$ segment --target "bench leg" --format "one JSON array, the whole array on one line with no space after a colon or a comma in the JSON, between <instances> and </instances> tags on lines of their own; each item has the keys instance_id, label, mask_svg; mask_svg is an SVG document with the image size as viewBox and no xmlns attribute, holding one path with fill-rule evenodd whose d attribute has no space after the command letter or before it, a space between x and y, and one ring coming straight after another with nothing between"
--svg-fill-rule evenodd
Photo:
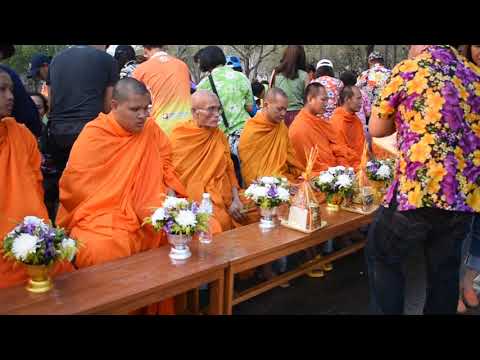
<instances>
[{"instance_id":1,"label":"bench leg","mask_svg":"<svg viewBox=\"0 0 480 360\"><path fill-rule=\"evenodd\" d=\"M218 279L211 283L209 287L210 293L210 298L209 315L222 315L224 308L224 281L225 279L223 273L223 269L222 272Z\"/></svg>"},{"instance_id":2,"label":"bench leg","mask_svg":"<svg viewBox=\"0 0 480 360\"><path fill-rule=\"evenodd\" d=\"M227 267L225 274L225 299L224 314L228 315L232 315L233 300L234 292L234 275L232 270L231 267Z\"/></svg>"}]
</instances>

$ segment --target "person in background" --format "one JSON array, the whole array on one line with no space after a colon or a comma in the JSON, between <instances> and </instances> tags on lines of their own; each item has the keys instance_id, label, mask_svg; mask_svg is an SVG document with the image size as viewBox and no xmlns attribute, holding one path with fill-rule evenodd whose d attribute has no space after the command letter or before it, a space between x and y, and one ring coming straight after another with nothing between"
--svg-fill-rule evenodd
<instances>
[{"instance_id":1,"label":"person in background","mask_svg":"<svg viewBox=\"0 0 480 360\"><path fill-rule=\"evenodd\" d=\"M287 127L289 127L298 113L302 108L304 104L304 91L309 82L309 78L306 71L306 58L304 48L302 45L289 45L285 50L279 65L273 70L270 83L270 87L276 87L282 89L287 95L289 100L287 112L284 122Z\"/></svg>"},{"instance_id":2,"label":"person in background","mask_svg":"<svg viewBox=\"0 0 480 360\"><path fill-rule=\"evenodd\" d=\"M462 257L464 261L461 268L460 293L459 299L457 307L457 312L462 313L466 312L468 307L479 307L479 299L473 287L474 280L480 273L480 216L475 213L471 226L470 233L464 241L463 251L464 253ZM480 72L480 45L465 45L462 52L469 62L478 66L477 72ZM477 82L477 89L480 88ZM476 135L480 136L477 131Z\"/></svg>"},{"instance_id":3,"label":"person in background","mask_svg":"<svg viewBox=\"0 0 480 360\"><path fill-rule=\"evenodd\" d=\"M363 90L367 95L372 105L384 87L391 74L390 70L384 66L384 59L382 54L378 51L374 51L368 56L368 61L369 69L361 73L357 80L356 86Z\"/></svg>"},{"instance_id":4,"label":"person in background","mask_svg":"<svg viewBox=\"0 0 480 360\"><path fill-rule=\"evenodd\" d=\"M309 83L315 79L316 72L316 68L314 64L307 64L307 68L306 70L308 75L309 81Z\"/></svg>"},{"instance_id":5,"label":"person in background","mask_svg":"<svg viewBox=\"0 0 480 360\"><path fill-rule=\"evenodd\" d=\"M113 85L118 81L118 72L116 60L105 52L109 45L82 45L80 46L73 46L62 51L53 58L49 68L47 82L49 93L49 119L47 128L46 153L50 155L56 170L55 174L51 174L52 179L46 179L53 188L45 193L52 194L53 198L49 199L48 204L58 204L58 182L67 163L72 146L86 124L97 117L99 113L110 113ZM56 209L49 209L49 214L54 214Z\"/></svg>"},{"instance_id":6,"label":"person in background","mask_svg":"<svg viewBox=\"0 0 480 360\"><path fill-rule=\"evenodd\" d=\"M209 90L216 94L219 99L223 111L219 127L225 134L229 140L231 155L239 185L243 188L243 181L240 168L240 161L238 155L238 144L241 133L254 108L254 100L250 82L248 78L241 72L236 71L226 65L226 58L222 49L217 46L207 46L200 51L198 58L200 70L209 74L198 84L197 89Z\"/></svg>"},{"instance_id":7,"label":"person in background","mask_svg":"<svg viewBox=\"0 0 480 360\"><path fill-rule=\"evenodd\" d=\"M327 105L325 111L323 115L324 119L328 121L331 117L334 111L338 107L339 97L340 93L343 87L342 81L336 78L334 72L333 64L330 60L326 59L322 59L317 63L316 78L311 82L317 82L324 86L327 93L328 99Z\"/></svg>"},{"instance_id":8,"label":"person in background","mask_svg":"<svg viewBox=\"0 0 480 360\"><path fill-rule=\"evenodd\" d=\"M236 71L241 72L243 72L243 70L240 59L236 56L233 56L229 55L231 56L226 56L226 63L225 65L231 68Z\"/></svg>"},{"instance_id":9,"label":"person in background","mask_svg":"<svg viewBox=\"0 0 480 360\"><path fill-rule=\"evenodd\" d=\"M121 79L125 77L131 77L133 72L138 65L137 57L134 48L130 45L118 45L115 50L114 57L117 61L119 72L119 78Z\"/></svg>"},{"instance_id":10,"label":"person in background","mask_svg":"<svg viewBox=\"0 0 480 360\"><path fill-rule=\"evenodd\" d=\"M365 91L359 88L362 96L362 104L360 110L356 114L362 122L364 129L366 135L368 131L368 120L370 116L371 109L371 105L368 96ZM354 72L350 71L345 71L340 75L340 79L344 86L355 86L356 82L356 76Z\"/></svg>"},{"instance_id":11,"label":"person in background","mask_svg":"<svg viewBox=\"0 0 480 360\"><path fill-rule=\"evenodd\" d=\"M260 109L263 107L263 101L265 96L266 90L264 86L259 82L255 80L252 84L252 93L253 93L257 108Z\"/></svg>"},{"instance_id":12,"label":"person in background","mask_svg":"<svg viewBox=\"0 0 480 360\"><path fill-rule=\"evenodd\" d=\"M42 54L36 54L32 57L30 65L30 69L27 75L27 77L32 79L36 81L41 81L40 93L48 99L48 88L46 82L48 75L48 71L49 67L52 57Z\"/></svg>"},{"instance_id":13,"label":"person in background","mask_svg":"<svg viewBox=\"0 0 480 360\"><path fill-rule=\"evenodd\" d=\"M144 83L150 91L152 95L152 114L157 124L168 136L175 125L181 122L186 121L190 118L191 111L191 91L190 74L188 66L181 60L168 54L165 50L165 45L143 45L145 56L148 60L141 64L139 64L133 73L132 77Z\"/></svg>"},{"instance_id":14,"label":"person in background","mask_svg":"<svg viewBox=\"0 0 480 360\"><path fill-rule=\"evenodd\" d=\"M20 78L14 70L4 64L0 64L0 70L7 72L13 82L14 105L11 113L12 117L19 123L25 124L25 125L37 138L41 136L43 127L42 122L38 114L37 108L25 88ZM15 52L14 45L0 45L0 61L7 59L13 56Z\"/></svg>"},{"instance_id":15,"label":"person in background","mask_svg":"<svg viewBox=\"0 0 480 360\"><path fill-rule=\"evenodd\" d=\"M47 116L49 108L48 107L48 100L43 94L36 92L32 92L34 93L28 93L35 104L39 114L40 118L41 118L44 125L47 125L48 120Z\"/></svg>"}]
</instances>

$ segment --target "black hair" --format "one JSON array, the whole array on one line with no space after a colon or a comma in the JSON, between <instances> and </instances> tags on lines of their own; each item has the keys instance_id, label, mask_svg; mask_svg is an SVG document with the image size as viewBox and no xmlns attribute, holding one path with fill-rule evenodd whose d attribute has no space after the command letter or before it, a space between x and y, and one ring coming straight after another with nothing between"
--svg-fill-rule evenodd
<instances>
[{"instance_id":1,"label":"black hair","mask_svg":"<svg viewBox=\"0 0 480 360\"><path fill-rule=\"evenodd\" d=\"M326 76L335 77L333 70L333 68L329 66L320 66L316 71L315 77L318 78L322 76Z\"/></svg>"},{"instance_id":2,"label":"black hair","mask_svg":"<svg viewBox=\"0 0 480 360\"><path fill-rule=\"evenodd\" d=\"M128 45L119 45L115 50L114 58L117 60L118 64L118 69L121 70L127 62L131 61L136 59L136 56L135 51L132 46Z\"/></svg>"},{"instance_id":3,"label":"black hair","mask_svg":"<svg viewBox=\"0 0 480 360\"><path fill-rule=\"evenodd\" d=\"M251 86L252 88L253 95L257 97L261 97L260 96L265 89L263 85L259 82L258 81L254 81Z\"/></svg>"},{"instance_id":4,"label":"black hair","mask_svg":"<svg viewBox=\"0 0 480 360\"><path fill-rule=\"evenodd\" d=\"M316 68L314 64L307 64L306 68L306 72L308 73L310 72L314 72L314 73L316 72Z\"/></svg>"},{"instance_id":5,"label":"black hair","mask_svg":"<svg viewBox=\"0 0 480 360\"><path fill-rule=\"evenodd\" d=\"M42 94L38 92L30 92L29 95L30 97L34 96L39 97L42 101L45 112L46 113L48 113L49 109L48 105L48 101L46 97Z\"/></svg>"},{"instance_id":6,"label":"black hair","mask_svg":"<svg viewBox=\"0 0 480 360\"><path fill-rule=\"evenodd\" d=\"M15 49L14 45L0 45L0 52L2 53L2 57L0 60L3 59L7 59L11 57L15 54Z\"/></svg>"},{"instance_id":7,"label":"black hair","mask_svg":"<svg viewBox=\"0 0 480 360\"><path fill-rule=\"evenodd\" d=\"M305 88L304 97L304 104L307 104L308 102L308 98L311 96L317 96L320 89L321 88L325 88L323 85L317 82L312 82Z\"/></svg>"},{"instance_id":8,"label":"black hair","mask_svg":"<svg viewBox=\"0 0 480 360\"><path fill-rule=\"evenodd\" d=\"M340 80L343 82L344 86L352 86L356 84L357 78L356 74L352 71L344 71L340 76Z\"/></svg>"},{"instance_id":9,"label":"black hair","mask_svg":"<svg viewBox=\"0 0 480 360\"><path fill-rule=\"evenodd\" d=\"M220 47L212 45L213 46L208 46L202 49L198 52L199 56L198 55L199 63L199 67L202 72L209 72L219 65L226 65L226 59L225 55L223 51Z\"/></svg>"},{"instance_id":10,"label":"black hair","mask_svg":"<svg viewBox=\"0 0 480 360\"><path fill-rule=\"evenodd\" d=\"M339 104L342 105L349 99L353 97L354 94L353 89L356 86L352 85L346 85L348 86L344 86L340 93L339 98Z\"/></svg>"}]
</instances>

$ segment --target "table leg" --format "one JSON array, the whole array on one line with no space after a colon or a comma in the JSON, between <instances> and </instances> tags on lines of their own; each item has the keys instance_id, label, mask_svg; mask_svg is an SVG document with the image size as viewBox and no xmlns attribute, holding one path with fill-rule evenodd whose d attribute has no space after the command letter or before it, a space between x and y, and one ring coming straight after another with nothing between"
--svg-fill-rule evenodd
<instances>
[{"instance_id":1,"label":"table leg","mask_svg":"<svg viewBox=\"0 0 480 360\"><path fill-rule=\"evenodd\" d=\"M232 315L233 300L234 292L234 275L230 265L226 270L225 273L225 301L224 314L227 315Z\"/></svg>"},{"instance_id":2,"label":"table leg","mask_svg":"<svg viewBox=\"0 0 480 360\"><path fill-rule=\"evenodd\" d=\"M223 269L218 279L211 283L209 288L210 294L210 298L209 315L222 315L223 313L224 301L223 303L224 297L224 276Z\"/></svg>"}]
</instances>

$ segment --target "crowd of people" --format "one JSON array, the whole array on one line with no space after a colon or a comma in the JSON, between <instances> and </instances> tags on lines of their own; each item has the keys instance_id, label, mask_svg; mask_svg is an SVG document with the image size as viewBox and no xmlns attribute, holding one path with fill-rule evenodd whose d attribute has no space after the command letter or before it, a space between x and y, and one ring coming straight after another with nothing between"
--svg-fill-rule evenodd
<instances>
[{"instance_id":1,"label":"crowd of people","mask_svg":"<svg viewBox=\"0 0 480 360\"><path fill-rule=\"evenodd\" d=\"M47 218L84 243L73 263L53 269L55 274L106 262L167 244L166 235L141 224L154 207L159 207L167 194L200 201L203 193L209 192L214 208L210 226L213 235L258 221L259 214L242 193L259 176L281 175L294 185L302 179L310 149L316 146L319 151L312 168L315 175L337 165L359 169L366 143L371 156L382 156L371 139L397 134L398 156L394 180L368 232L366 253L373 313L403 314L406 260L415 243L424 243L428 281L424 314L465 312L467 308L480 305L472 283L480 271L480 241L478 216L480 201L480 45L411 45L408 58L388 70L381 53L374 51L368 56L368 68L362 74L346 71L336 76L334 65L328 58L308 65L303 45L288 45L268 82L250 81L243 72L240 58L226 55L219 46L207 46L196 53L193 60L205 76L196 85L185 62L169 54L164 45L117 46L113 57L106 52L108 45L71 46L52 57L37 53L32 59L28 76L43 83L39 90L28 94L17 73L0 63L0 164L4 191L0 197L0 241L27 214ZM0 289L26 281L26 272L0 256ZM287 269L290 260L285 258L263 267L260 276L268 278ZM135 312L153 314L174 313L172 298ZM307 250L304 260L333 251L336 241L331 240L320 249ZM0 60L14 56L14 45L0 45ZM308 274L317 278L333 268L329 263Z\"/></svg>"}]
</instances>

